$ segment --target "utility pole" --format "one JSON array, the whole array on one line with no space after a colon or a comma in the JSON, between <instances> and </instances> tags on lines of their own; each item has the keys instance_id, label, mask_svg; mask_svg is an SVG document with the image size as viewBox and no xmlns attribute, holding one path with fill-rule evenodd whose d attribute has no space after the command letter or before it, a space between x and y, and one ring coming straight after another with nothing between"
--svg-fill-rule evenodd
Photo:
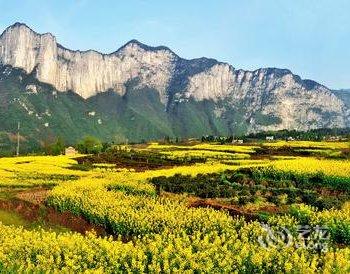
<instances>
[{"instance_id":1,"label":"utility pole","mask_svg":"<svg viewBox=\"0 0 350 274\"><path fill-rule=\"evenodd\" d=\"M20 129L20 122L18 122L18 126L17 137L17 143L16 156L19 156L20 142L20 131L19 133Z\"/></svg>"}]
</instances>

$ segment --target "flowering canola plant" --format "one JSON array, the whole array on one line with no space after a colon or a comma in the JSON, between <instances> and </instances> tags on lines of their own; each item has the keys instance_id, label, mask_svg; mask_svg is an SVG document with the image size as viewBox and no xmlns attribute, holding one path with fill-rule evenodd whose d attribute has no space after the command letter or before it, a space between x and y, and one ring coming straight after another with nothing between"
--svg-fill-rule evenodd
<instances>
[{"instance_id":1,"label":"flowering canola plant","mask_svg":"<svg viewBox=\"0 0 350 274\"><path fill-rule=\"evenodd\" d=\"M334 173L340 176L349 176L349 163L344 161L308 159L277 160L270 162L249 160L239 160L239 165L228 165L218 162L140 172L99 167L88 171L73 170L69 167L77 162L73 159L63 156L53 157L45 156L39 157L0 158L0 186L36 186L48 181L55 186L49 194L46 203L61 211L69 211L77 215L81 215L91 222L102 225L115 234L115 238L102 238L90 233L85 236L73 232L59 233L37 230L30 231L17 227L0 225L0 272L107 273L242 273L346 273L350 271L350 247L338 248L330 242L329 249L321 253L316 251L279 244L265 248L258 242L259 237L268 237L267 233L260 222L248 222L241 218L232 218L227 212L214 210L209 208L189 208L181 196L170 198L157 196L154 186L148 182L150 178L161 176L172 176L179 173L194 176L198 174L219 172L244 166L263 166L272 165L277 169L311 173L319 171ZM342 220L342 224L348 224L350 213L348 204L341 210L318 211L308 208L298 208L296 216L273 216L267 222L273 227L286 226L292 230L296 228L300 214L304 213L310 224L326 224L337 229L338 220ZM239 153L250 153L246 150ZM203 144L199 150L205 149Z\"/></svg>"},{"instance_id":2,"label":"flowering canola plant","mask_svg":"<svg viewBox=\"0 0 350 274\"><path fill-rule=\"evenodd\" d=\"M302 173L314 173L321 172L327 175L334 176L350 177L350 160L340 160L322 159L299 157L299 158L288 160L282 160L271 162L272 166L280 170L287 171L292 171Z\"/></svg>"},{"instance_id":3,"label":"flowering canola plant","mask_svg":"<svg viewBox=\"0 0 350 274\"><path fill-rule=\"evenodd\" d=\"M273 147L282 147L284 146L298 148L309 148L318 149L316 148L323 149L345 149L349 148L349 143L347 142L335 142L319 141L321 142L313 141L278 141L274 142L269 142L263 143L264 146Z\"/></svg>"}]
</instances>

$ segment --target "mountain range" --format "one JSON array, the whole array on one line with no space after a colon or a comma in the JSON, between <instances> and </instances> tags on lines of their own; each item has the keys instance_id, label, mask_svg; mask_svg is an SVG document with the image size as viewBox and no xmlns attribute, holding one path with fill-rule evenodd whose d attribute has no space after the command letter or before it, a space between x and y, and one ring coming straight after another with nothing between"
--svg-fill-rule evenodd
<instances>
[{"instance_id":1,"label":"mountain range","mask_svg":"<svg viewBox=\"0 0 350 274\"><path fill-rule=\"evenodd\" d=\"M285 129L307 130L313 128L336 127L350 127L349 91L334 91L312 80L304 80L287 69L263 68L253 71L235 69L232 65L204 57L190 60L183 59L165 46L153 47L143 44L136 40L132 40L113 53L105 54L93 50L83 51L70 50L57 43L56 39L51 33L39 34L24 24L16 23L4 31L0 37L0 144L9 145L16 130L17 122L21 120L21 137L24 143L40 146L57 136L61 136L68 142L73 143L85 135L93 135L107 141L138 141L165 137L198 137L202 135L235 135L249 132Z\"/></svg>"}]
</instances>

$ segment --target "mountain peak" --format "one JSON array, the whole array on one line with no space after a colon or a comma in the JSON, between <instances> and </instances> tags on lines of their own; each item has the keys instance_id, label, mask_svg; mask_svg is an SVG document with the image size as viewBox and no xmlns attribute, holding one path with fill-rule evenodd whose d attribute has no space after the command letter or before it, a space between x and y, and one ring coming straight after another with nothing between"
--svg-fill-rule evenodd
<instances>
[{"instance_id":1,"label":"mountain peak","mask_svg":"<svg viewBox=\"0 0 350 274\"><path fill-rule=\"evenodd\" d=\"M11 25L7 28L6 28L4 32L8 31L9 30L22 29L26 29L36 34L39 34L36 32L26 24L21 22L15 22L15 23Z\"/></svg>"},{"instance_id":2,"label":"mountain peak","mask_svg":"<svg viewBox=\"0 0 350 274\"><path fill-rule=\"evenodd\" d=\"M25 28L30 30L33 31L33 30L24 23L19 22L15 22L15 23L11 25L4 30L0 36L1 36L5 33L11 30L13 30L21 28Z\"/></svg>"},{"instance_id":3,"label":"mountain peak","mask_svg":"<svg viewBox=\"0 0 350 274\"><path fill-rule=\"evenodd\" d=\"M117 50L117 52L122 50L130 46L136 46L146 51L158 51L163 50L168 51L176 55L172 50L165 46L149 46L135 39L132 39Z\"/></svg>"},{"instance_id":4,"label":"mountain peak","mask_svg":"<svg viewBox=\"0 0 350 274\"><path fill-rule=\"evenodd\" d=\"M16 22L10 26L8 27L11 28L19 27L23 26L29 28L25 23L20 22Z\"/></svg>"},{"instance_id":5,"label":"mountain peak","mask_svg":"<svg viewBox=\"0 0 350 274\"><path fill-rule=\"evenodd\" d=\"M15 23L6 28L0 36L0 37L6 33L10 31L19 31L23 30L33 34L36 36L44 36L48 35L54 38L54 34L53 36L50 32L43 33L39 33L35 31L30 27L26 24L21 22L15 22Z\"/></svg>"},{"instance_id":6,"label":"mountain peak","mask_svg":"<svg viewBox=\"0 0 350 274\"><path fill-rule=\"evenodd\" d=\"M131 40L130 41L126 43L126 45L130 44L143 45L145 45L136 39L133 39Z\"/></svg>"},{"instance_id":7,"label":"mountain peak","mask_svg":"<svg viewBox=\"0 0 350 274\"><path fill-rule=\"evenodd\" d=\"M15 23L11 25L6 29L11 29L23 27L30 29L31 29L27 24L20 22L15 22Z\"/></svg>"}]
</instances>

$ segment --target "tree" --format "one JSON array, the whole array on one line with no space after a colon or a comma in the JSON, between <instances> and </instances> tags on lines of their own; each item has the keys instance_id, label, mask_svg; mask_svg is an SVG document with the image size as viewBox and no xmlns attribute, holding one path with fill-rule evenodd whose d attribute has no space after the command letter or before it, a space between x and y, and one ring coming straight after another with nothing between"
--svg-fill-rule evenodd
<instances>
[{"instance_id":1,"label":"tree","mask_svg":"<svg viewBox=\"0 0 350 274\"><path fill-rule=\"evenodd\" d=\"M164 138L164 143L168 143L166 144L170 143L170 138L167 134Z\"/></svg>"},{"instance_id":2,"label":"tree","mask_svg":"<svg viewBox=\"0 0 350 274\"><path fill-rule=\"evenodd\" d=\"M63 139L62 137L58 137L55 143L51 145L49 150L49 154L54 155L59 155L63 154L65 148L65 144Z\"/></svg>"},{"instance_id":3,"label":"tree","mask_svg":"<svg viewBox=\"0 0 350 274\"><path fill-rule=\"evenodd\" d=\"M95 137L91 136L86 136L85 138L78 143L77 147L79 152L83 154L96 154L102 151L103 147L103 146L100 140Z\"/></svg>"}]
</instances>

